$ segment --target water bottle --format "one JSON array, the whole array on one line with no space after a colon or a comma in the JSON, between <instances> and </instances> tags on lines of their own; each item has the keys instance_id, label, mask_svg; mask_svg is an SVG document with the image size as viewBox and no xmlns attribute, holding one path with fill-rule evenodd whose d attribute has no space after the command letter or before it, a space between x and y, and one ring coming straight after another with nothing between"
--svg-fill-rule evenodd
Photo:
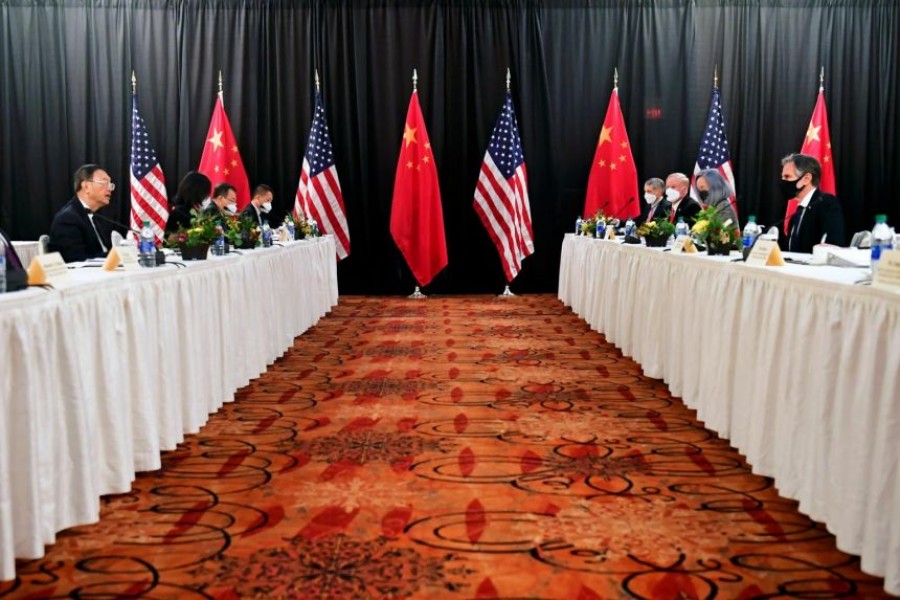
<instances>
[{"instance_id":1,"label":"water bottle","mask_svg":"<svg viewBox=\"0 0 900 600\"><path fill-rule=\"evenodd\" d=\"M635 237L635 223L633 219L629 217L625 224L624 234L626 238L631 238Z\"/></svg>"},{"instance_id":2,"label":"water bottle","mask_svg":"<svg viewBox=\"0 0 900 600\"><path fill-rule=\"evenodd\" d=\"M750 215L742 233L743 239L743 247L746 251L750 249L761 232L760 228L757 224L755 215Z\"/></svg>"},{"instance_id":3,"label":"water bottle","mask_svg":"<svg viewBox=\"0 0 900 600\"><path fill-rule=\"evenodd\" d=\"M576 219L576 223L575 234L576 236L581 235L582 235L582 225L583 221L580 217Z\"/></svg>"},{"instance_id":4,"label":"water bottle","mask_svg":"<svg viewBox=\"0 0 900 600\"><path fill-rule=\"evenodd\" d=\"M296 232L295 227L293 220L289 217L285 217L284 223L286 228L288 232L288 241L294 241Z\"/></svg>"},{"instance_id":5,"label":"water bottle","mask_svg":"<svg viewBox=\"0 0 900 600\"><path fill-rule=\"evenodd\" d=\"M688 236L690 232L688 225L684 221L683 217L679 217L675 227L675 235L676 239L683 236Z\"/></svg>"},{"instance_id":6,"label":"water bottle","mask_svg":"<svg viewBox=\"0 0 900 600\"><path fill-rule=\"evenodd\" d=\"M263 220L262 231L262 237L263 247L272 247L272 232L269 224L267 220Z\"/></svg>"},{"instance_id":7,"label":"water bottle","mask_svg":"<svg viewBox=\"0 0 900 600\"><path fill-rule=\"evenodd\" d=\"M893 235L890 228L887 224L886 215L880 214L876 216L876 223L872 231L871 254L871 267L873 275L877 268L877 264L880 259L882 252L893 249Z\"/></svg>"},{"instance_id":8,"label":"water bottle","mask_svg":"<svg viewBox=\"0 0 900 600\"><path fill-rule=\"evenodd\" d=\"M5 293L7 289L6 276L6 250L4 242L0 239L0 294Z\"/></svg>"},{"instance_id":9,"label":"water bottle","mask_svg":"<svg viewBox=\"0 0 900 600\"><path fill-rule=\"evenodd\" d=\"M602 239L605 237L606 225L605 221L602 219L598 219L596 223L595 234L595 239Z\"/></svg>"},{"instance_id":10,"label":"water bottle","mask_svg":"<svg viewBox=\"0 0 900 600\"><path fill-rule=\"evenodd\" d=\"M313 237L318 237L321 235L320 232L318 225L315 219L310 219L310 221L313 233Z\"/></svg>"},{"instance_id":11,"label":"water bottle","mask_svg":"<svg viewBox=\"0 0 900 600\"><path fill-rule=\"evenodd\" d=\"M155 236L148 220L145 220L139 234L139 242L138 246L139 256L139 264L143 267L156 267L156 253Z\"/></svg>"},{"instance_id":12,"label":"water bottle","mask_svg":"<svg viewBox=\"0 0 900 600\"><path fill-rule=\"evenodd\" d=\"M213 251L213 256L224 256L225 252L224 250L225 242L224 230L221 224L218 221L215 226L215 231L217 235L216 239L214 240Z\"/></svg>"}]
</instances>

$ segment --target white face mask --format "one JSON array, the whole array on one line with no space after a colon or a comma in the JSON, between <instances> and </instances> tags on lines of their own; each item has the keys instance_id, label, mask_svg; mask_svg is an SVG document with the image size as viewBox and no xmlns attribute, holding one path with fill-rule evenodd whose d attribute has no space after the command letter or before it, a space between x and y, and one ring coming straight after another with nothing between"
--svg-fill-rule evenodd
<instances>
[{"instance_id":1,"label":"white face mask","mask_svg":"<svg viewBox=\"0 0 900 600\"><path fill-rule=\"evenodd\" d=\"M231 202L226 205L226 210L234 214L237 212L237 205L235 202Z\"/></svg>"},{"instance_id":2,"label":"white face mask","mask_svg":"<svg viewBox=\"0 0 900 600\"><path fill-rule=\"evenodd\" d=\"M670 202L674 202L680 199L681 195L679 191L673 188L666 188L666 197Z\"/></svg>"},{"instance_id":3,"label":"white face mask","mask_svg":"<svg viewBox=\"0 0 900 600\"><path fill-rule=\"evenodd\" d=\"M266 201L268 202L261 203L263 204L260 207L261 211L265 213L269 213L271 210L272 206L271 202Z\"/></svg>"},{"instance_id":4,"label":"white face mask","mask_svg":"<svg viewBox=\"0 0 900 600\"><path fill-rule=\"evenodd\" d=\"M201 210L206 209L211 203L211 199L207 197L202 201L201 206Z\"/></svg>"},{"instance_id":5,"label":"white face mask","mask_svg":"<svg viewBox=\"0 0 900 600\"><path fill-rule=\"evenodd\" d=\"M644 198L647 203L651 205L656 201L657 197L655 194L648 192L644 193Z\"/></svg>"}]
</instances>

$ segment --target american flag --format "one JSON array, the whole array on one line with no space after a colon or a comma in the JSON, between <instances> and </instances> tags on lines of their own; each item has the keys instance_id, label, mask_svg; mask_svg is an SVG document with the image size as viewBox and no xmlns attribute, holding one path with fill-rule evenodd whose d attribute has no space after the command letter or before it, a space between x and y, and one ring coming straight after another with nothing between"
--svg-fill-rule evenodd
<instances>
[{"instance_id":1,"label":"american flag","mask_svg":"<svg viewBox=\"0 0 900 600\"><path fill-rule=\"evenodd\" d=\"M510 93L507 92L504 105L489 142L479 176L474 196L474 207L500 254L507 280L511 282L520 271L522 260L534 252L531 216L527 185L527 172L518 128Z\"/></svg>"},{"instance_id":2,"label":"american flag","mask_svg":"<svg viewBox=\"0 0 900 600\"><path fill-rule=\"evenodd\" d=\"M333 234L336 239L336 249L339 260L345 258L350 254L350 235L339 181L321 95L317 91L316 96L314 116L295 201L294 216L299 219L303 214L316 220L323 232Z\"/></svg>"},{"instance_id":3,"label":"american flag","mask_svg":"<svg viewBox=\"0 0 900 600\"><path fill-rule=\"evenodd\" d=\"M714 86L706 126L701 143L698 157L694 170L692 179L691 194L695 199L699 200L694 184L697 176L704 169L717 169L729 183L733 192L729 199L736 216L738 212L736 198L736 187L726 135L724 117L720 101L720 93L718 87Z\"/></svg>"},{"instance_id":4,"label":"american flag","mask_svg":"<svg viewBox=\"0 0 900 600\"><path fill-rule=\"evenodd\" d=\"M131 187L131 206L130 221L132 230L140 231L144 221L149 221L157 240L162 240L169 214L164 175L161 168L155 151L151 145L143 118L139 115L137 93L133 94L131 165L130 181Z\"/></svg>"}]
</instances>

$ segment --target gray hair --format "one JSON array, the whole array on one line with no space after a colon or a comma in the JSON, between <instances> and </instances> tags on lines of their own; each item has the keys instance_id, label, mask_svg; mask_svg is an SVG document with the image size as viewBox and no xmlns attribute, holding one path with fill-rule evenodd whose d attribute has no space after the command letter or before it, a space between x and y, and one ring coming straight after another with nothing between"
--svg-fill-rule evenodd
<instances>
[{"instance_id":1,"label":"gray hair","mask_svg":"<svg viewBox=\"0 0 900 600\"><path fill-rule=\"evenodd\" d=\"M709 193L706 204L715 206L719 204L723 199L727 199L733 194L733 190L727 181L719 171L714 169L707 169L702 171L698 174L697 179L703 178L707 184L709 189Z\"/></svg>"},{"instance_id":2,"label":"gray hair","mask_svg":"<svg viewBox=\"0 0 900 600\"><path fill-rule=\"evenodd\" d=\"M645 186L649 186L654 189L661 191L665 191L665 182L661 179L657 177L653 177L646 180L644 183Z\"/></svg>"}]
</instances>

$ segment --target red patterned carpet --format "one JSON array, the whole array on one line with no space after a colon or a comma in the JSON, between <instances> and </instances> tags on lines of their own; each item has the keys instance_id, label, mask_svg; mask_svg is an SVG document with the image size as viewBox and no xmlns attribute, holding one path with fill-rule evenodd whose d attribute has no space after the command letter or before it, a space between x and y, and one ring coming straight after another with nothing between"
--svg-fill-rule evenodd
<instances>
[{"instance_id":1,"label":"red patterned carpet","mask_svg":"<svg viewBox=\"0 0 900 600\"><path fill-rule=\"evenodd\" d=\"M102 522L65 531L43 560L19 563L19 580L0 584L2 598L500 598L586 599L599 598L882 598L882 580L861 574L857 558L839 552L825 528L797 512L795 503L780 497L769 479L752 475L739 453L698 424L690 410L550 296L525 296L509 300L481 297L407 299L347 297L264 375L246 388L199 433L164 457L164 470L139 476L131 494L104 498Z\"/></svg>"}]
</instances>

